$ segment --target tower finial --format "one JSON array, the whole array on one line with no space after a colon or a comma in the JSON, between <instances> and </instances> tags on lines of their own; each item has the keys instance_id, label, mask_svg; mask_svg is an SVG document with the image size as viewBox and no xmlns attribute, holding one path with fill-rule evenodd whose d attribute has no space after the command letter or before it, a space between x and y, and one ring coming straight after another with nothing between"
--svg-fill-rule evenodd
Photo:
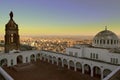
<instances>
[{"instance_id":1,"label":"tower finial","mask_svg":"<svg viewBox=\"0 0 120 80\"><path fill-rule=\"evenodd\" d=\"M105 26L105 30L107 30L107 26Z\"/></svg>"},{"instance_id":2,"label":"tower finial","mask_svg":"<svg viewBox=\"0 0 120 80\"><path fill-rule=\"evenodd\" d=\"M10 15L10 19L13 19L13 12L11 11L9 15Z\"/></svg>"}]
</instances>

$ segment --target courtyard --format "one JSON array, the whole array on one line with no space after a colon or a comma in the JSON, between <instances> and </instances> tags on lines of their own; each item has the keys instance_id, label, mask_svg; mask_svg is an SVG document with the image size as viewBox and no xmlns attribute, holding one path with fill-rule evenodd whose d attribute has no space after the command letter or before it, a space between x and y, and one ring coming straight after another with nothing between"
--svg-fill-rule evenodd
<instances>
[{"instance_id":1,"label":"courtyard","mask_svg":"<svg viewBox=\"0 0 120 80\"><path fill-rule=\"evenodd\" d=\"M14 80L100 80L100 79L93 77L95 78L91 78L90 75L86 74L82 74L82 73L78 71L76 72L73 70L69 70L66 68L60 67L62 66L57 66L57 65L41 61L36 61L38 62L34 62L27 64L20 65L22 64L12 67L2 67L6 70L5 71L9 72L7 73L11 75L10 76L14 78Z\"/></svg>"}]
</instances>

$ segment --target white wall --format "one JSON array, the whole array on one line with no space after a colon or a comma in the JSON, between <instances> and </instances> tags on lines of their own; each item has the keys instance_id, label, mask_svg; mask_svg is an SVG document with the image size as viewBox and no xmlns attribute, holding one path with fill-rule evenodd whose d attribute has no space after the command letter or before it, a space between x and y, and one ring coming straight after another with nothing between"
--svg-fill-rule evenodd
<instances>
[{"instance_id":1,"label":"white wall","mask_svg":"<svg viewBox=\"0 0 120 80\"><path fill-rule=\"evenodd\" d=\"M94 48L86 47L83 47L79 48L67 48L66 50L66 54L70 55L69 54L69 52L73 52L73 55L76 51L78 53L78 57L90 58L91 59L90 57L92 52L93 53L98 54L98 59L96 60L98 60L111 63L111 58L117 58L118 59L118 63L116 64L120 64L120 53L112 53L108 51L110 50L99 48Z\"/></svg>"}]
</instances>

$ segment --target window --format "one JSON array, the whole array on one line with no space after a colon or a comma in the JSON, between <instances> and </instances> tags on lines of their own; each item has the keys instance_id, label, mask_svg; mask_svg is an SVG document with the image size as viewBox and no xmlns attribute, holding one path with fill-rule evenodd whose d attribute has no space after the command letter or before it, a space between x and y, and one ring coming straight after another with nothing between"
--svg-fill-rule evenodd
<instances>
[{"instance_id":1,"label":"window","mask_svg":"<svg viewBox=\"0 0 120 80\"><path fill-rule=\"evenodd\" d=\"M93 58L95 58L95 53L93 53Z\"/></svg>"},{"instance_id":2,"label":"window","mask_svg":"<svg viewBox=\"0 0 120 80\"><path fill-rule=\"evenodd\" d=\"M97 45L99 42L99 40L97 40Z\"/></svg>"},{"instance_id":3,"label":"window","mask_svg":"<svg viewBox=\"0 0 120 80\"><path fill-rule=\"evenodd\" d=\"M13 34L9 35L11 36L11 42L13 42Z\"/></svg>"},{"instance_id":4,"label":"window","mask_svg":"<svg viewBox=\"0 0 120 80\"><path fill-rule=\"evenodd\" d=\"M76 56L77 58L78 54L76 51L74 55L75 56Z\"/></svg>"},{"instance_id":5,"label":"window","mask_svg":"<svg viewBox=\"0 0 120 80\"><path fill-rule=\"evenodd\" d=\"M90 53L90 58L93 59L98 59L98 54L92 53Z\"/></svg>"},{"instance_id":6,"label":"window","mask_svg":"<svg viewBox=\"0 0 120 80\"><path fill-rule=\"evenodd\" d=\"M102 44L102 40L100 40L100 44Z\"/></svg>"},{"instance_id":7,"label":"window","mask_svg":"<svg viewBox=\"0 0 120 80\"><path fill-rule=\"evenodd\" d=\"M116 64L118 64L118 59L116 57Z\"/></svg>"},{"instance_id":8,"label":"window","mask_svg":"<svg viewBox=\"0 0 120 80\"><path fill-rule=\"evenodd\" d=\"M118 58L111 58L111 63L116 64L118 64Z\"/></svg>"},{"instance_id":9,"label":"window","mask_svg":"<svg viewBox=\"0 0 120 80\"><path fill-rule=\"evenodd\" d=\"M111 40L111 44L113 44L113 40Z\"/></svg>"},{"instance_id":10,"label":"window","mask_svg":"<svg viewBox=\"0 0 120 80\"><path fill-rule=\"evenodd\" d=\"M114 40L114 44L116 44L116 40Z\"/></svg>"},{"instance_id":11,"label":"window","mask_svg":"<svg viewBox=\"0 0 120 80\"><path fill-rule=\"evenodd\" d=\"M103 40L103 44L105 44L105 40Z\"/></svg>"},{"instance_id":12,"label":"window","mask_svg":"<svg viewBox=\"0 0 120 80\"><path fill-rule=\"evenodd\" d=\"M92 52L90 55L90 58L92 58Z\"/></svg>"},{"instance_id":13,"label":"window","mask_svg":"<svg viewBox=\"0 0 120 80\"><path fill-rule=\"evenodd\" d=\"M109 40L107 40L107 44L109 44Z\"/></svg>"},{"instance_id":14,"label":"window","mask_svg":"<svg viewBox=\"0 0 120 80\"><path fill-rule=\"evenodd\" d=\"M96 54L96 59L98 59L98 54Z\"/></svg>"}]
</instances>

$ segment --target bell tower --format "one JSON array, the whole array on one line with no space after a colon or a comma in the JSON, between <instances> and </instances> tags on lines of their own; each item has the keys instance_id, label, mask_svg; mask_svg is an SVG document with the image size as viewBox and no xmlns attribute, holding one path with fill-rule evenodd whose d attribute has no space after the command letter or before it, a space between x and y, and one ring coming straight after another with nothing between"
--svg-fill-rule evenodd
<instances>
[{"instance_id":1,"label":"bell tower","mask_svg":"<svg viewBox=\"0 0 120 80\"><path fill-rule=\"evenodd\" d=\"M9 51L15 50L19 50L20 45L19 36L18 30L19 32L18 25L14 22L13 17L13 12L11 11L9 15L10 17L10 19L8 23L6 24L5 29L5 53L9 53Z\"/></svg>"}]
</instances>

